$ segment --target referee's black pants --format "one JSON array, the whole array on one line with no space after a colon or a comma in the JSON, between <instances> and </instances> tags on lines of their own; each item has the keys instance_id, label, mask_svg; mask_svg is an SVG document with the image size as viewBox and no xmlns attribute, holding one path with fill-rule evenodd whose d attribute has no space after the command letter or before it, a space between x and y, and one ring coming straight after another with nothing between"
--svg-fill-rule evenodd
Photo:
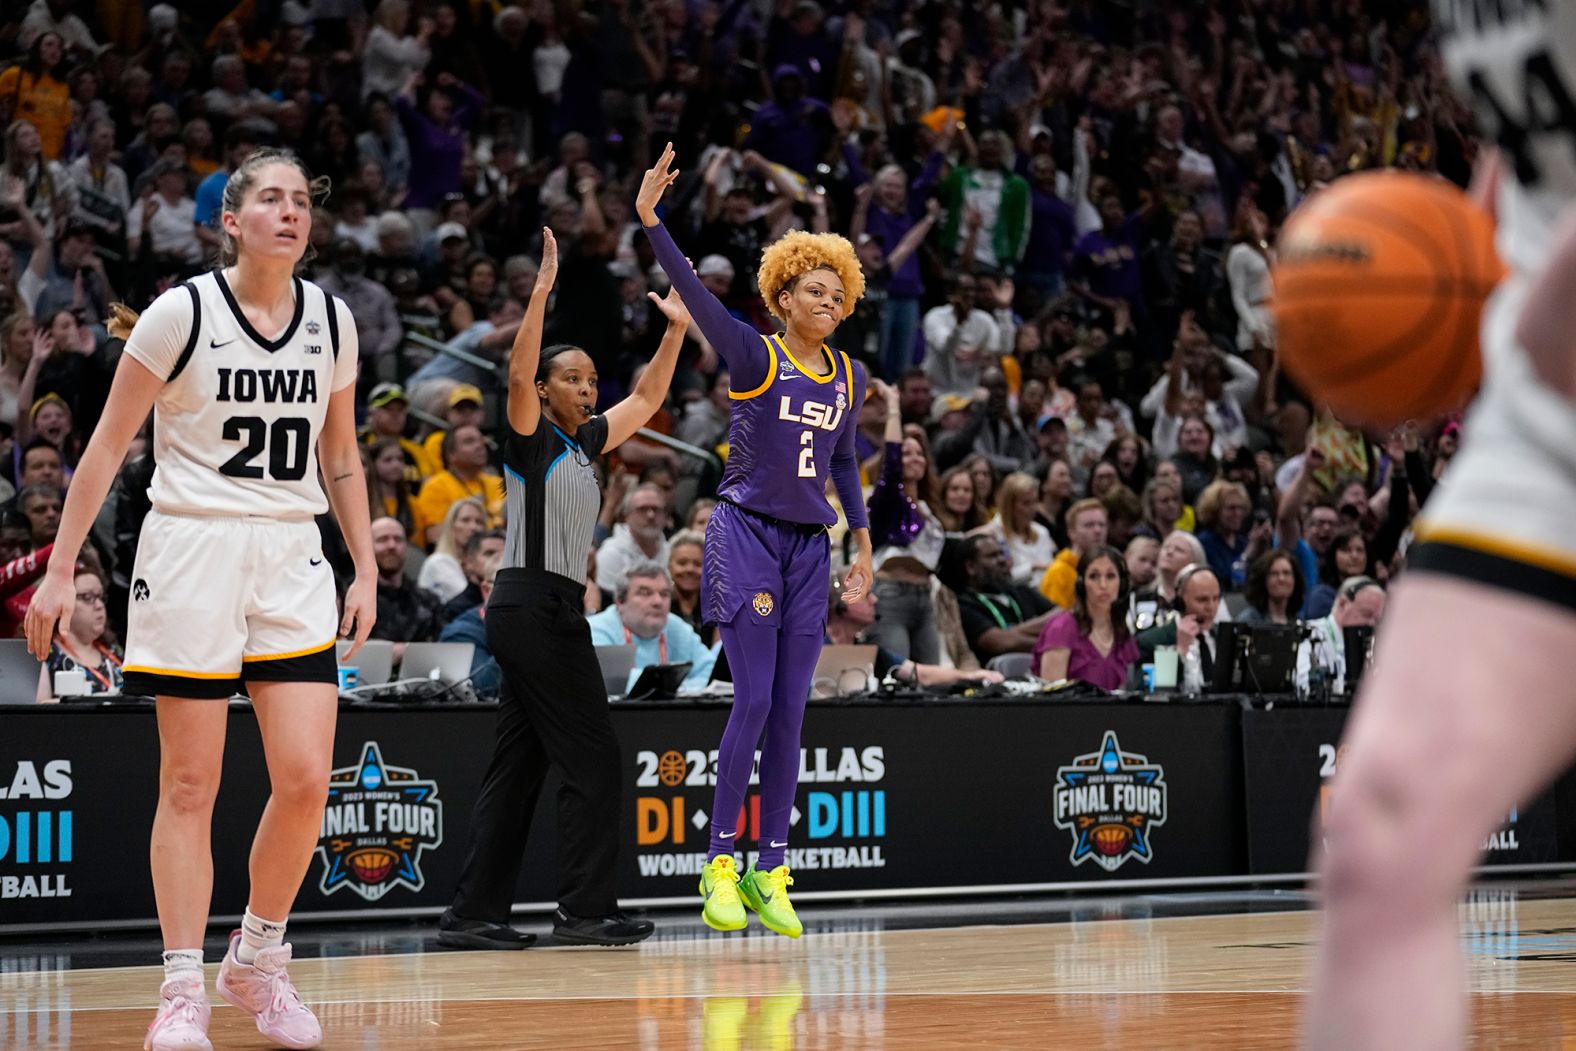
<instances>
[{"instance_id":1,"label":"referee's black pants","mask_svg":"<svg viewBox=\"0 0 1576 1051\"><path fill-rule=\"evenodd\" d=\"M559 903L568 913L583 917L604 916L617 910L616 869L621 823L622 757L610 716L605 686L583 609L584 585L548 571L511 568L499 571L486 613L487 642L504 673L495 749L475 809L465 862L451 911L462 918L507 923L531 821L550 764L559 769L563 781L559 792Z\"/></svg>"}]
</instances>

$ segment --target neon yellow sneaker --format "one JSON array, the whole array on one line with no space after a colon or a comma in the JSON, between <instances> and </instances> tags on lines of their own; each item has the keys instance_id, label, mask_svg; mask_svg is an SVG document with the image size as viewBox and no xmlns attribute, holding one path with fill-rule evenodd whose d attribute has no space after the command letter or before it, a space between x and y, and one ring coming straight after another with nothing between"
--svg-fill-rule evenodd
<instances>
[{"instance_id":1,"label":"neon yellow sneaker","mask_svg":"<svg viewBox=\"0 0 1576 1051\"><path fill-rule=\"evenodd\" d=\"M745 928L748 920L739 895L740 878L734 856L720 853L704 866L699 884L699 890L703 897L703 920L708 926L721 931L739 930Z\"/></svg>"},{"instance_id":2,"label":"neon yellow sneaker","mask_svg":"<svg viewBox=\"0 0 1576 1051\"><path fill-rule=\"evenodd\" d=\"M781 865L767 872L761 872L752 865L742 879L738 889L745 905L759 915L763 924L770 930L791 938L798 938L803 932L803 927L789 899L787 889L793 882L788 866Z\"/></svg>"}]
</instances>

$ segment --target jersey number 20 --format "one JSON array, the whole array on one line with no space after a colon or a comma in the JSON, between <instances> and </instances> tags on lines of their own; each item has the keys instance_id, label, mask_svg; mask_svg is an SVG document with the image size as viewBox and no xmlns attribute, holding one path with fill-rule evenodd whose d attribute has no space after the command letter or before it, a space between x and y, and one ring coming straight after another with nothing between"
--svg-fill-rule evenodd
<instances>
[{"instance_id":1,"label":"jersey number 20","mask_svg":"<svg viewBox=\"0 0 1576 1051\"><path fill-rule=\"evenodd\" d=\"M244 441L244 446L219 468L220 472L231 477L259 479L265 477L265 469L252 462L267 449L268 455L267 476L280 481L296 481L305 477L308 459L310 428L308 419L297 417L282 417L269 424L258 416L233 416L224 422L222 436L226 442Z\"/></svg>"}]
</instances>

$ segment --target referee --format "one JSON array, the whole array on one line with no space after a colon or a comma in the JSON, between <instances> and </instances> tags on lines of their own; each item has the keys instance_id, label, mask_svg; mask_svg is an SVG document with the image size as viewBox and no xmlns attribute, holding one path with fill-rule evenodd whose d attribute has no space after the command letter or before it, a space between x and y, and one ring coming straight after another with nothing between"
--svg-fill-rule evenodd
<instances>
[{"instance_id":1,"label":"referee","mask_svg":"<svg viewBox=\"0 0 1576 1051\"><path fill-rule=\"evenodd\" d=\"M601 501L593 459L623 443L659 409L691 318L676 293L654 301L670 323L649 368L628 398L596 416L597 376L591 358L580 348L562 345L540 350L546 304L557 273L557 242L545 228L543 258L525 318L511 350L505 454L508 523L504 561L486 610L486 632L504 679L495 749L480 790L463 870L453 902L440 921L439 944L452 948L520 949L536 939L507 925L531 820L550 763L561 771L559 885L553 939L564 944L623 945L649 937L654 925L618 912L616 881L620 831L622 760L583 606L586 558Z\"/></svg>"}]
</instances>

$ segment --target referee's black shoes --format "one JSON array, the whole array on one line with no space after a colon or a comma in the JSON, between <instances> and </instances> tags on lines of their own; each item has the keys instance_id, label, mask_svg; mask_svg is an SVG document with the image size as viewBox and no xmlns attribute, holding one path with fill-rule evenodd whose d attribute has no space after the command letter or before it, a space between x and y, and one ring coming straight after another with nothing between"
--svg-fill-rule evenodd
<instances>
[{"instance_id":1,"label":"referee's black shoes","mask_svg":"<svg viewBox=\"0 0 1576 1051\"><path fill-rule=\"evenodd\" d=\"M450 910L446 910L439 921L438 944L446 948L489 950L516 950L528 948L536 943L537 935L518 931L504 924L459 917Z\"/></svg>"},{"instance_id":2,"label":"referee's black shoes","mask_svg":"<svg viewBox=\"0 0 1576 1051\"><path fill-rule=\"evenodd\" d=\"M560 908L556 911L552 939L559 944L570 945L618 946L636 943L650 936L654 930L654 924L649 921L633 919L621 912L599 917L577 917Z\"/></svg>"}]
</instances>

